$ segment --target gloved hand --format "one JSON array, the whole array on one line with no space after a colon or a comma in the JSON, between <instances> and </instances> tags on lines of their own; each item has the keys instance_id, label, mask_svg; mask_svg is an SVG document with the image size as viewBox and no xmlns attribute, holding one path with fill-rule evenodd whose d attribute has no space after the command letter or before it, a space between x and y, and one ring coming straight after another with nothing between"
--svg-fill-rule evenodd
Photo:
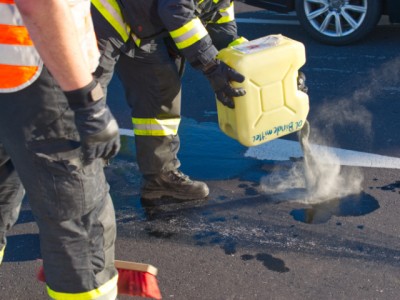
<instances>
[{"instance_id":1,"label":"gloved hand","mask_svg":"<svg viewBox=\"0 0 400 300\"><path fill-rule=\"evenodd\" d=\"M240 83L244 81L245 77L227 65L223 62L215 58L211 64L211 66L207 66L203 68L203 72L209 81L215 93L218 100L224 105L230 108L234 108L233 97L238 97L247 94L243 88L234 88L230 85L230 81L235 81Z\"/></svg>"},{"instance_id":2,"label":"gloved hand","mask_svg":"<svg viewBox=\"0 0 400 300\"><path fill-rule=\"evenodd\" d=\"M106 104L103 91L99 83L93 80L92 82L83 88L68 92L64 92L68 100L70 107L75 112L75 123L81 139L83 159L84 164L89 164L97 158L102 158L106 161L116 155L120 148L120 140L118 124Z\"/></svg>"},{"instance_id":3,"label":"gloved hand","mask_svg":"<svg viewBox=\"0 0 400 300\"><path fill-rule=\"evenodd\" d=\"M306 82L306 78L304 73L300 71L298 73L297 82L298 90L299 90L305 93L308 93L308 88L305 83Z\"/></svg>"}]
</instances>

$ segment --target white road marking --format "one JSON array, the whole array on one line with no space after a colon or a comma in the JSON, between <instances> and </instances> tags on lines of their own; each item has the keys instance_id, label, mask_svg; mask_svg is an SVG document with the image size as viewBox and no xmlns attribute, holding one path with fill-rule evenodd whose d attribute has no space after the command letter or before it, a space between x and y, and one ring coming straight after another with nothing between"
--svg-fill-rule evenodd
<instances>
[{"instance_id":1,"label":"white road marking","mask_svg":"<svg viewBox=\"0 0 400 300\"><path fill-rule=\"evenodd\" d=\"M327 152L331 153L337 157L340 164L349 166L370 167L381 168L400 169L400 158L380 155L337 148L317 145L310 145L315 155L318 155L318 151ZM281 139L276 139L258 146L249 147L244 156L246 157L250 157L261 160L282 161L288 161L292 157L302 157L303 155L299 142ZM120 135L134 137L133 129L128 129L120 128Z\"/></svg>"},{"instance_id":2,"label":"white road marking","mask_svg":"<svg viewBox=\"0 0 400 300\"><path fill-rule=\"evenodd\" d=\"M380 155L337 148L317 145L309 145L317 156L319 151L327 151L337 157L341 165L365 167L400 169L400 158ZM288 160L292 157L302 157L303 155L299 142L281 139L277 139L248 149L245 154L246 157L251 157L262 160L270 160L277 161Z\"/></svg>"},{"instance_id":3,"label":"white road marking","mask_svg":"<svg viewBox=\"0 0 400 300\"><path fill-rule=\"evenodd\" d=\"M133 137L134 136L133 129L127 129L121 128L119 129L120 135Z\"/></svg>"},{"instance_id":4,"label":"white road marking","mask_svg":"<svg viewBox=\"0 0 400 300\"><path fill-rule=\"evenodd\" d=\"M324 146L310 144L310 146L315 155L318 155L318 151L327 152L337 157L340 164L346 166L368 167L375 168L400 169L400 158L370 153L356 151ZM299 142L281 139L277 139L257 146L249 147L243 156L262 160L283 161L290 160L291 157L303 157L303 153L300 146ZM135 136L132 129L119 128L120 135L133 137Z\"/></svg>"}]
</instances>

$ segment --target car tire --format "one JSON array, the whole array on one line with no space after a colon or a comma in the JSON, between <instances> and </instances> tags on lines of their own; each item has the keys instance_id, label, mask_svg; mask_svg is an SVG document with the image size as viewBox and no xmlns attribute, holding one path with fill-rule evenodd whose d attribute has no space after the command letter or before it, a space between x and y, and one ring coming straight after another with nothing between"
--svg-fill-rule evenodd
<instances>
[{"instance_id":1,"label":"car tire","mask_svg":"<svg viewBox=\"0 0 400 300\"><path fill-rule=\"evenodd\" d=\"M365 37L376 25L381 17L382 9L382 0L322 0L318 1L312 0L296 0L295 4L297 16L303 28L315 39L325 44L338 45L344 45L356 42Z\"/></svg>"}]
</instances>

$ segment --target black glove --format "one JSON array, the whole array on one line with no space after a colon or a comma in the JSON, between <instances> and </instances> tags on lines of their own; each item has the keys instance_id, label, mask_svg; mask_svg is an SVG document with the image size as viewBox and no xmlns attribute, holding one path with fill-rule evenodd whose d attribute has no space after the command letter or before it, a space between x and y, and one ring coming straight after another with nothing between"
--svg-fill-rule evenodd
<instances>
[{"instance_id":1,"label":"black glove","mask_svg":"<svg viewBox=\"0 0 400 300\"><path fill-rule=\"evenodd\" d=\"M300 71L298 73L297 83L298 89L299 90L305 93L308 93L308 88L305 83L306 82L306 78L304 73Z\"/></svg>"},{"instance_id":2,"label":"black glove","mask_svg":"<svg viewBox=\"0 0 400 300\"><path fill-rule=\"evenodd\" d=\"M106 104L103 91L99 83L93 80L91 83L84 87L73 91L65 92L70 108L75 112L75 123L81 139L83 158L84 164L89 164L97 158L102 158L106 161L116 155L120 148L120 140L118 124Z\"/></svg>"},{"instance_id":3,"label":"black glove","mask_svg":"<svg viewBox=\"0 0 400 300\"><path fill-rule=\"evenodd\" d=\"M240 83L244 81L245 77L221 61L216 59L212 61L211 66L207 66L203 68L203 72L209 81L215 93L218 100L224 105L230 108L234 108L233 97L238 97L247 94L243 88L234 88L230 85L230 81L235 81Z\"/></svg>"}]
</instances>

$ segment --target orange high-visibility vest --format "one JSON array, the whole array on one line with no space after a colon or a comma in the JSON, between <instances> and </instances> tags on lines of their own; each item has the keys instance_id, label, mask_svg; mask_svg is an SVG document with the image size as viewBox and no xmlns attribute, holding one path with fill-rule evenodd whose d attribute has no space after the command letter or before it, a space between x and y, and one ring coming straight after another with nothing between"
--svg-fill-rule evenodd
<instances>
[{"instance_id":1,"label":"orange high-visibility vest","mask_svg":"<svg viewBox=\"0 0 400 300\"><path fill-rule=\"evenodd\" d=\"M41 72L43 64L38 53L35 48L27 30L23 23L21 16L13 0L0 0L0 93L6 93L18 91L28 86L37 79ZM100 55L97 44L90 12L90 0L63 0L68 2L76 28L76 37L78 38L86 63L91 72L94 72L98 64Z\"/></svg>"},{"instance_id":2,"label":"orange high-visibility vest","mask_svg":"<svg viewBox=\"0 0 400 300\"><path fill-rule=\"evenodd\" d=\"M40 74L43 65L39 55L34 47L27 30L23 24L22 19L17 8L14 3L14 0L0 0L0 92L5 93L14 92L22 89L31 84Z\"/></svg>"}]
</instances>

